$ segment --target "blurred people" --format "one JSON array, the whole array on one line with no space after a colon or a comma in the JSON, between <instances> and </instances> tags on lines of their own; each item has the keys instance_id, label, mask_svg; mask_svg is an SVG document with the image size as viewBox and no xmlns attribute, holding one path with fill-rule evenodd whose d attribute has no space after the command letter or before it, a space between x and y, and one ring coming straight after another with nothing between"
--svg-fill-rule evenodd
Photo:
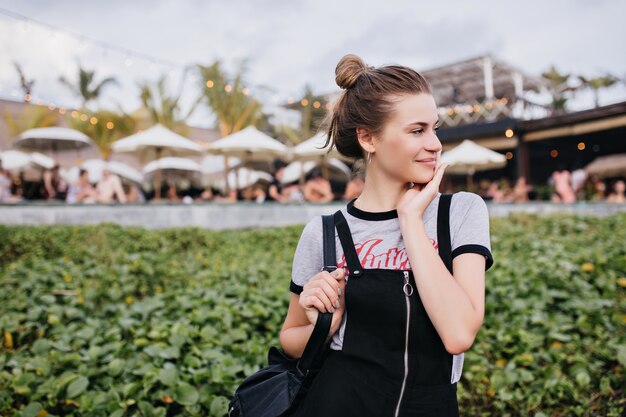
<instances>
[{"instance_id":1,"label":"blurred people","mask_svg":"<svg viewBox=\"0 0 626 417\"><path fill-rule=\"evenodd\" d=\"M280 160L274 160L274 171L273 178L272 182L268 186L266 199L269 201L286 202L289 200L289 196L284 192L284 187L282 181L284 174L286 164Z\"/></svg>"},{"instance_id":2,"label":"blurred people","mask_svg":"<svg viewBox=\"0 0 626 417\"><path fill-rule=\"evenodd\" d=\"M64 201L66 199L68 188L68 184L61 178L60 173L60 165L56 164L52 169L48 169L44 171L43 178L43 194L45 199L49 200L53 200L55 199Z\"/></svg>"},{"instance_id":3,"label":"blurred people","mask_svg":"<svg viewBox=\"0 0 626 417\"><path fill-rule=\"evenodd\" d=\"M354 174L351 180L347 183L345 192L343 198L344 200L349 201L354 200L352 199L358 198L362 191L364 186L364 182L360 174Z\"/></svg>"},{"instance_id":4,"label":"blurred people","mask_svg":"<svg viewBox=\"0 0 626 417\"><path fill-rule=\"evenodd\" d=\"M128 191L126 191L126 187L124 190L127 195L127 201L130 203L146 203L146 198L139 186L133 183L127 187Z\"/></svg>"},{"instance_id":5,"label":"blurred people","mask_svg":"<svg viewBox=\"0 0 626 417\"><path fill-rule=\"evenodd\" d=\"M317 203L326 203L331 201L335 198L329 181L322 176L321 172L314 170L310 175L308 180L305 182L303 194L306 201Z\"/></svg>"},{"instance_id":6,"label":"blurred people","mask_svg":"<svg viewBox=\"0 0 626 417\"><path fill-rule=\"evenodd\" d=\"M300 186L297 181L286 186L285 192L288 196L288 202L300 203L305 202L304 195Z\"/></svg>"},{"instance_id":7,"label":"blurred people","mask_svg":"<svg viewBox=\"0 0 626 417\"><path fill-rule=\"evenodd\" d=\"M122 203L126 203L127 199L122 186L121 181L117 175L111 173L108 169L104 169L102 173L102 177L99 183L97 184L96 189L98 196L98 202L106 204L112 203L116 201Z\"/></svg>"},{"instance_id":8,"label":"blurred people","mask_svg":"<svg viewBox=\"0 0 626 417\"><path fill-rule=\"evenodd\" d=\"M166 195L167 197L167 201L172 202L180 202L181 200L177 193L176 185L172 182L168 182L168 186Z\"/></svg>"},{"instance_id":9,"label":"blurred people","mask_svg":"<svg viewBox=\"0 0 626 417\"><path fill-rule=\"evenodd\" d=\"M225 195L219 194L214 196L213 200L217 202L235 203L237 200L238 194L236 189L231 189L227 195Z\"/></svg>"},{"instance_id":10,"label":"blurred people","mask_svg":"<svg viewBox=\"0 0 626 417\"><path fill-rule=\"evenodd\" d=\"M571 175L569 171L565 169L561 169L553 172L551 178L553 182L555 189L555 193L552 195L551 200L552 202L561 203L576 203L576 197L572 185Z\"/></svg>"},{"instance_id":11,"label":"blurred people","mask_svg":"<svg viewBox=\"0 0 626 417\"><path fill-rule=\"evenodd\" d=\"M584 186L586 182L587 178L587 174L585 170L581 168L576 168L578 169L573 170L571 174L572 189L574 193L577 200L584 199L585 197L585 193Z\"/></svg>"},{"instance_id":12,"label":"blurred people","mask_svg":"<svg viewBox=\"0 0 626 417\"><path fill-rule=\"evenodd\" d=\"M528 185L524 176L520 176L517 180L512 192L512 201L517 202L527 202L529 199L529 193L533 188L529 185Z\"/></svg>"},{"instance_id":13,"label":"blurred people","mask_svg":"<svg viewBox=\"0 0 626 417\"><path fill-rule=\"evenodd\" d=\"M489 185L485 194L484 199L489 201L498 202L504 202L506 201L504 193L500 190L498 181L492 181Z\"/></svg>"},{"instance_id":14,"label":"blurred people","mask_svg":"<svg viewBox=\"0 0 626 417\"><path fill-rule=\"evenodd\" d=\"M608 195L607 200L608 203L626 203L626 184L624 180L620 179L615 182L613 186L613 191Z\"/></svg>"},{"instance_id":15,"label":"blurred people","mask_svg":"<svg viewBox=\"0 0 626 417\"><path fill-rule=\"evenodd\" d=\"M98 197L95 188L89 183L89 174L87 170L81 169L79 172L79 178L74 183L69 186L66 198L66 203L96 203Z\"/></svg>"},{"instance_id":16,"label":"blurred people","mask_svg":"<svg viewBox=\"0 0 626 417\"><path fill-rule=\"evenodd\" d=\"M240 198L242 201L262 203L266 198L266 194L263 189L262 185L257 183L249 186L241 190L240 194Z\"/></svg>"},{"instance_id":17,"label":"blurred people","mask_svg":"<svg viewBox=\"0 0 626 417\"><path fill-rule=\"evenodd\" d=\"M197 199L197 201L212 201L215 197L215 196L211 187L206 187Z\"/></svg>"},{"instance_id":18,"label":"blurred people","mask_svg":"<svg viewBox=\"0 0 626 417\"><path fill-rule=\"evenodd\" d=\"M13 195L11 191L12 184L12 180L8 171L3 169L0 161L0 203L13 203L21 201L22 197L17 195Z\"/></svg>"}]
</instances>

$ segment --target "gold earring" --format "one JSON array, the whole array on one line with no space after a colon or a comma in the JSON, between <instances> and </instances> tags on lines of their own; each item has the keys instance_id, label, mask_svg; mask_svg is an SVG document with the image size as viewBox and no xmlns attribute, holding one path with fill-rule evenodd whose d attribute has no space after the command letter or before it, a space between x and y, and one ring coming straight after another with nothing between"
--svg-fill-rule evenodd
<instances>
[{"instance_id":1,"label":"gold earring","mask_svg":"<svg viewBox=\"0 0 626 417\"><path fill-rule=\"evenodd\" d=\"M370 164L371 162L371 154L369 151L367 154L367 163Z\"/></svg>"}]
</instances>

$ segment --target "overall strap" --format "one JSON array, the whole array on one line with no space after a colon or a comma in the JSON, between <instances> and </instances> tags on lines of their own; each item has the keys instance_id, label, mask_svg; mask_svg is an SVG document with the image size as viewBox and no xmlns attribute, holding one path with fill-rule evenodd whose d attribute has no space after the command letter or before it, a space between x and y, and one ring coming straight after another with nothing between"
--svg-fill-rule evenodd
<instances>
[{"instance_id":1,"label":"overall strap","mask_svg":"<svg viewBox=\"0 0 626 417\"><path fill-rule=\"evenodd\" d=\"M357 255L351 233L346 220L341 211L339 209L334 215L335 224L344 253L348 267L350 276L361 276L363 269Z\"/></svg>"},{"instance_id":2,"label":"overall strap","mask_svg":"<svg viewBox=\"0 0 626 417\"><path fill-rule=\"evenodd\" d=\"M439 254L448 270L452 273L452 265L450 229L449 221L450 213L450 209L452 194L441 194L439 201L437 219L437 230L438 248Z\"/></svg>"},{"instance_id":3,"label":"overall strap","mask_svg":"<svg viewBox=\"0 0 626 417\"><path fill-rule=\"evenodd\" d=\"M323 270L328 271L333 271L337 269L336 264L335 230L335 223L333 215L322 215L323 231Z\"/></svg>"}]
</instances>

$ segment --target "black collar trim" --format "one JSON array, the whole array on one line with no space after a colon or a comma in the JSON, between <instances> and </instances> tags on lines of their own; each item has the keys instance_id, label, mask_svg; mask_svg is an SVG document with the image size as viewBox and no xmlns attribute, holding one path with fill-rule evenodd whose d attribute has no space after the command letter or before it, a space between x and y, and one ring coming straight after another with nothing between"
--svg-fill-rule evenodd
<instances>
[{"instance_id":1,"label":"black collar trim","mask_svg":"<svg viewBox=\"0 0 626 417\"><path fill-rule=\"evenodd\" d=\"M356 198L347 203L347 212L351 215L357 218L365 220L376 221L390 220L391 219L398 218L398 214L396 209L388 211L380 212L367 212L355 207L354 204Z\"/></svg>"}]
</instances>

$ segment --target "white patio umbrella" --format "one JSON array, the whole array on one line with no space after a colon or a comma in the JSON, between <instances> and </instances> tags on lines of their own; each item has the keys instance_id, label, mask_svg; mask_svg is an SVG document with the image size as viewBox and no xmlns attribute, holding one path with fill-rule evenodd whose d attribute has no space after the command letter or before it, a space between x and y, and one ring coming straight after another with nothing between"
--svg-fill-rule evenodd
<instances>
[{"instance_id":1,"label":"white patio umbrella","mask_svg":"<svg viewBox=\"0 0 626 417\"><path fill-rule=\"evenodd\" d=\"M221 155L228 157L239 157L247 167L251 161L265 161L277 158L289 158L289 149L282 143L259 131L254 126L250 126L242 130L222 138L210 144L208 148L209 153ZM230 162L228 160L224 171L225 175L230 169ZM225 186L230 187L228 181Z\"/></svg>"},{"instance_id":2,"label":"white patio umbrella","mask_svg":"<svg viewBox=\"0 0 626 417\"><path fill-rule=\"evenodd\" d=\"M239 157L245 161L260 160L265 160L278 157L287 158L289 153L288 149L285 145L262 132L258 131L254 126L250 126L242 130L222 138L210 144L207 151L214 154Z\"/></svg>"},{"instance_id":3,"label":"white patio umbrella","mask_svg":"<svg viewBox=\"0 0 626 417\"><path fill-rule=\"evenodd\" d=\"M472 181L474 172L500 168L506 166L506 156L481 146L466 138L461 144L441 155L441 163L451 164L446 170L446 173L453 174L463 174L467 175L467 179L468 189L472 189L473 185Z\"/></svg>"},{"instance_id":4,"label":"white patio umbrella","mask_svg":"<svg viewBox=\"0 0 626 417\"><path fill-rule=\"evenodd\" d=\"M241 167L238 173L231 171L228 175L228 187L239 190L253 185L260 181L269 183L272 182L273 178L270 174L262 171L247 169L249 168ZM225 181L222 180L220 189L226 187Z\"/></svg>"},{"instance_id":5,"label":"white patio umbrella","mask_svg":"<svg viewBox=\"0 0 626 417\"><path fill-rule=\"evenodd\" d=\"M54 159L37 152L27 153L15 150L9 150L0 153L0 159L4 168L8 170L14 170L25 169L31 167L39 169L43 168L50 169L54 167L55 163Z\"/></svg>"},{"instance_id":6,"label":"white patio umbrella","mask_svg":"<svg viewBox=\"0 0 626 417\"><path fill-rule=\"evenodd\" d=\"M25 131L18 136L15 146L19 148L26 149L44 151L50 151L54 153L58 151L79 151L90 146L95 146L90 138L81 132L74 129L59 127L48 127L46 128L36 128Z\"/></svg>"},{"instance_id":7,"label":"white patio umbrella","mask_svg":"<svg viewBox=\"0 0 626 417\"><path fill-rule=\"evenodd\" d=\"M165 157L158 160L152 161L143 168L143 172L146 177L151 177L160 174L168 181L191 180L199 179L201 172L201 168L199 164L189 158L169 157Z\"/></svg>"},{"instance_id":8,"label":"white patio umbrella","mask_svg":"<svg viewBox=\"0 0 626 417\"><path fill-rule=\"evenodd\" d=\"M583 169L589 175L596 175L603 178L617 176L626 176L626 154L616 154L612 155L604 156L595 159Z\"/></svg>"},{"instance_id":9,"label":"white patio umbrella","mask_svg":"<svg viewBox=\"0 0 626 417\"><path fill-rule=\"evenodd\" d=\"M1 164L4 169L11 170L15 170L20 169L29 165L31 161L30 155L24 152L13 150L8 150L0 153L0 158Z\"/></svg>"},{"instance_id":10,"label":"white patio umbrella","mask_svg":"<svg viewBox=\"0 0 626 417\"><path fill-rule=\"evenodd\" d=\"M330 143L328 147L324 147L327 138L327 134L323 132L319 132L314 136L304 141L292 148L291 153L294 159L302 160L309 159L317 159L328 154L328 150L331 145ZM332 155L339 154L334 147L331 152Z\"/></svg>"},{"instance_id":11,"label":"white patio umbrella","mask_svg":"<svg viewBox=\"0 0 626 417\"><path fill-rule=\"evenodd\" d=\"M206 155L202 160L200 164L201 166L202 174L208 178L212 178L218 175L223 175L224 171L226 167L226 157L222 155ZM232 156L229 160L230 168L233 168L241 164L241 160Z\"/></svg>"},{"instance_id":12,"label":"white patio umbrella","mask_svg":"<svg viewBox=\"0 0 626 417\"><path fill-rule=\"evenodd\" d=\"M113 143L111 147L112 151L118 153L133 153L139 160L143 164L160 159L167 156L174 157L182 157L196 155L200 155L203 151L201 147L194 142L170 130L159 124L158 124L144 131L119 140ZM161 178L160 174L161 170L157 170L155 177L155 199L160 198Z\"/></svg>"},{"instance_id":13,"label":"white patio umbrella","mask_svg":"<svg viewBox=\"0 0 626 417\"><path fill-rule=\"evenodd\" d=\"M303 177L315 168L320 166L321 162L309 160L311 161L295 161L289 164L285 169L281 182L285 184L293 182ZM348 182L351 175L351 170L346 164L335 158L329 158L328 160L329 174L328 179L333 179L337 181L343 181Z\"/></svg>"},{"instance_id":14,"label":"white patio umbrella","mask_svg":"<svg viewBox=\"0 0 626 417\"><path fill-rule=\"evenodd\" d=\"M126 164L116 161L106 161L99 159L91 159L84 162L81 167L89 172L89 182L95 183L101 180L103 170L106 168L112 173L117 175L122 178L133 182L139 184L143 183L143 174Z\"/></svg>"}]
</instances>

